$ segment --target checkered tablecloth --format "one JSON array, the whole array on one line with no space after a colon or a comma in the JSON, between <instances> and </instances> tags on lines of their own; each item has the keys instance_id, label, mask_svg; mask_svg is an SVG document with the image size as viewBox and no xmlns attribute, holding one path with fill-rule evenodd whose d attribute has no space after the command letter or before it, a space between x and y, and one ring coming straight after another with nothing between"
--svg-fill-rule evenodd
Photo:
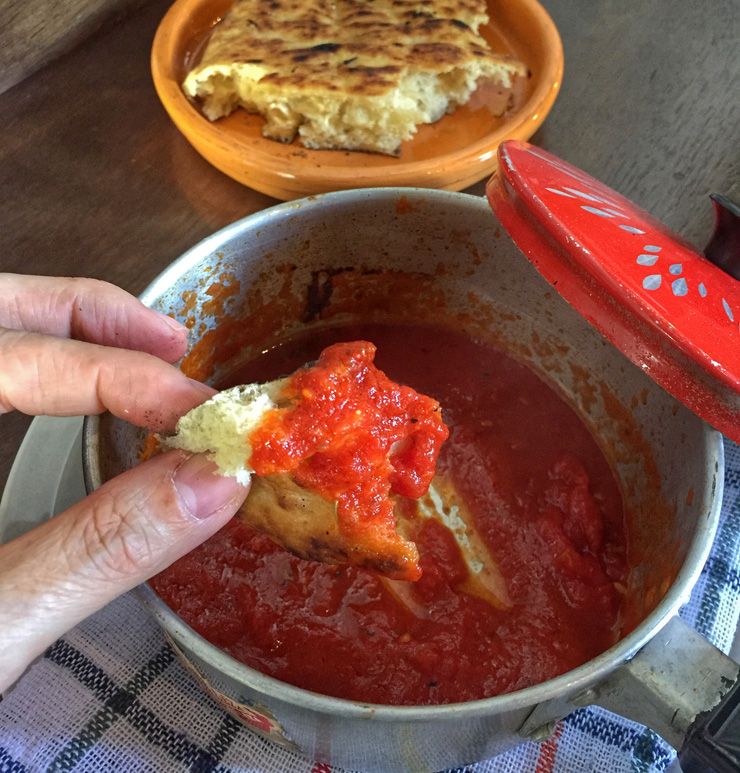
<instances>
[{"instance_id":1,"label":"checkered tablecloth","mask_svg":"<svg viewBox=\"0 0 740 773\"><path fill-rule=\"evenodd\" d=\"M88 773L128 772L143 773L341 773L338 769L312 762L257 737L212 702L183 669L158 627L128 594L91 617L47 650L0 705L0 773L34 773L41 771ZM653 732L598 708L581 709L559 723L553 736L543 744L527 743L492 760L458 769L455 773L540 773L623 772L650 773L667 770L676 753ZM682 611L683 618L724 651L729 651L737 626L740 603L740 448L726 441L725 495L718 535L708 561L688 605Z\"/></svg>"}]
</instances>

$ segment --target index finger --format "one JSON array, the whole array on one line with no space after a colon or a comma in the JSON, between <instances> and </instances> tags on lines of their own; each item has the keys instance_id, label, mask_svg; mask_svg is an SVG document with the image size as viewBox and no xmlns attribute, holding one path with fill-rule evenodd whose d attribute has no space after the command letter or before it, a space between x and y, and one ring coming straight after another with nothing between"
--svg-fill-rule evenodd
<instances>
[{"instance_id":1,"label":"index finger","mask_svg":"<svg viewBox=\"0 0 740 773\"><path fill-rule=\"evenodd\" d=\"M99 413L108 409L115 415L139 426L159 431L172 430L180 417L216 393L211 387L188 378L175 367L149 354L28 333L0 329L0 413L16 409L31 415L67 416Z\"/></svg>"},{"instance_id":2,"label":"index finger","mask_svg":"<svg viewBox=\"0 0 740 773\"><path fill-rule=\"evenodd\" d=\"M80 340L107 346L144 351L173 363L184 354L187 344L187 329L174 319L147 307L136 298L115 285L94 279L0 274L0 327Z\"/></svg>"}]
</instances>

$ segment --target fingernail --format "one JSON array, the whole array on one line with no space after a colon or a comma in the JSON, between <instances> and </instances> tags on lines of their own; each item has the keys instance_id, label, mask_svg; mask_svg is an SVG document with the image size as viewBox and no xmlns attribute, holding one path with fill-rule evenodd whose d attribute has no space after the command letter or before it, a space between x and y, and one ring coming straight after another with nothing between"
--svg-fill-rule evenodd
<instances>
[{"instance_id":1,"label":"fingernail","mask_svg":"<svg viewBox=\"0 0 740 773\"><path fill-rule=\"evenodd\" d=\"M245 488L238 483L236 478L223 476L218 474L216 465L204 456L196 454L187 458L174 473L173 482L185 508L197 519L204 520L245 495Z\"/></svg>"},{"instance_id":2,"label":"fingernail","mask_svg":"<svg viewBox=\"0 0 740 773\"><path fill-rule=\"evenodd\" d=\"M202 382L189 378L190 383L192 384L194 388L201 392L209 398L217 394L217 390L210 386Z\"/></svg>"},{"instance_id":3,"label":"fingernail","mask_svg":"<svg viewBox=\"0 0 740 773\"><path fill-rule=\"evenodd\" d=\"M187 334L187 327L169 315L157 310L152 309L168 326L170 329L179 334L183 333Z\"/></svg>"}]
</instances>

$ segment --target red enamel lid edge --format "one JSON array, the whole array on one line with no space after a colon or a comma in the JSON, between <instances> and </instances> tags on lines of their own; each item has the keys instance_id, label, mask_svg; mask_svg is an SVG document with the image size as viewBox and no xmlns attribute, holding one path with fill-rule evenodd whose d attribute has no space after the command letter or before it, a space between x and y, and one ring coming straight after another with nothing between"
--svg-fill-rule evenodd
<instances>
[{"instance_id":1,"label":"red enamel lid edge","mask_svg":"<svg viewBox=\"0 0 740 773\"><path fill-rule=\"evenodd\" d=\"M590 323L631 360L681 402L738 443L740 439L740 283L705 259L693 246L624 197L569 164L543 150L522 141L507 140L498 149L499 170L485 187L490 205L513 240L548 282Z\"/></svg>"}]
</instances>

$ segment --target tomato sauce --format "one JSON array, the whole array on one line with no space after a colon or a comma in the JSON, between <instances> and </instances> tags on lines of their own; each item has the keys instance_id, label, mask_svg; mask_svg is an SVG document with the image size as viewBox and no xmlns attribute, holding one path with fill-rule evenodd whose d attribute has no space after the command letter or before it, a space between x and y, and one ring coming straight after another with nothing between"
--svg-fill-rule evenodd
<instances>
[{"instance_id":1,"label":"tomato sauce","mask_svg":"<svg viewBox=\"0 0 740 773\"><path fill-rule=\"evenodd\" d=\"M376 365L391 378L439 401L450 434L437 459L438 478L450 481L466 508L506 589L498 605L469 590L472 569L452 531L438 520L422 517L416 500L397 498L411 537L419 546L422 575L416 583L393 583L358 568L330 566L299 560L236 520L151 581L155 591L199 633L241 661L285 682L332 696L382 704L417 705L466 701L505 693L552 678L599 655L620 637L623 588L629 573L625 516L619 487L602 450L574 409L532 370L498 350L453 331L420 326L379 324L330 328L285 343L236 369L223 387L277 378L316 358L327 345L340 341L367 340L377 345Z\"/></svg>"},{"instance_id":2,"label":"tomato sauce","mask_svg":"<svg viewBox=\"0 0 740 773\"><path fill-rule=\"evenodd\" d=\"M371 342L357 341L346 343L336 343L326 348L311 366L298 369L281 391L281 399L288 400L288 406L268 412L261 424L248 438L253 451L248 462L258 475L291 472L297 483L335 503L337 520L344 533L367 544L383 541L388 534L395 534L394 506L389 493L417 499L426 492L432 479L440 447L450 433L441 418L438 402L403 385L395 384L373 364L376 348ZM419 578L419 566L409 566L402 579L415 580Z\"/></svg>"}]
</instances>

